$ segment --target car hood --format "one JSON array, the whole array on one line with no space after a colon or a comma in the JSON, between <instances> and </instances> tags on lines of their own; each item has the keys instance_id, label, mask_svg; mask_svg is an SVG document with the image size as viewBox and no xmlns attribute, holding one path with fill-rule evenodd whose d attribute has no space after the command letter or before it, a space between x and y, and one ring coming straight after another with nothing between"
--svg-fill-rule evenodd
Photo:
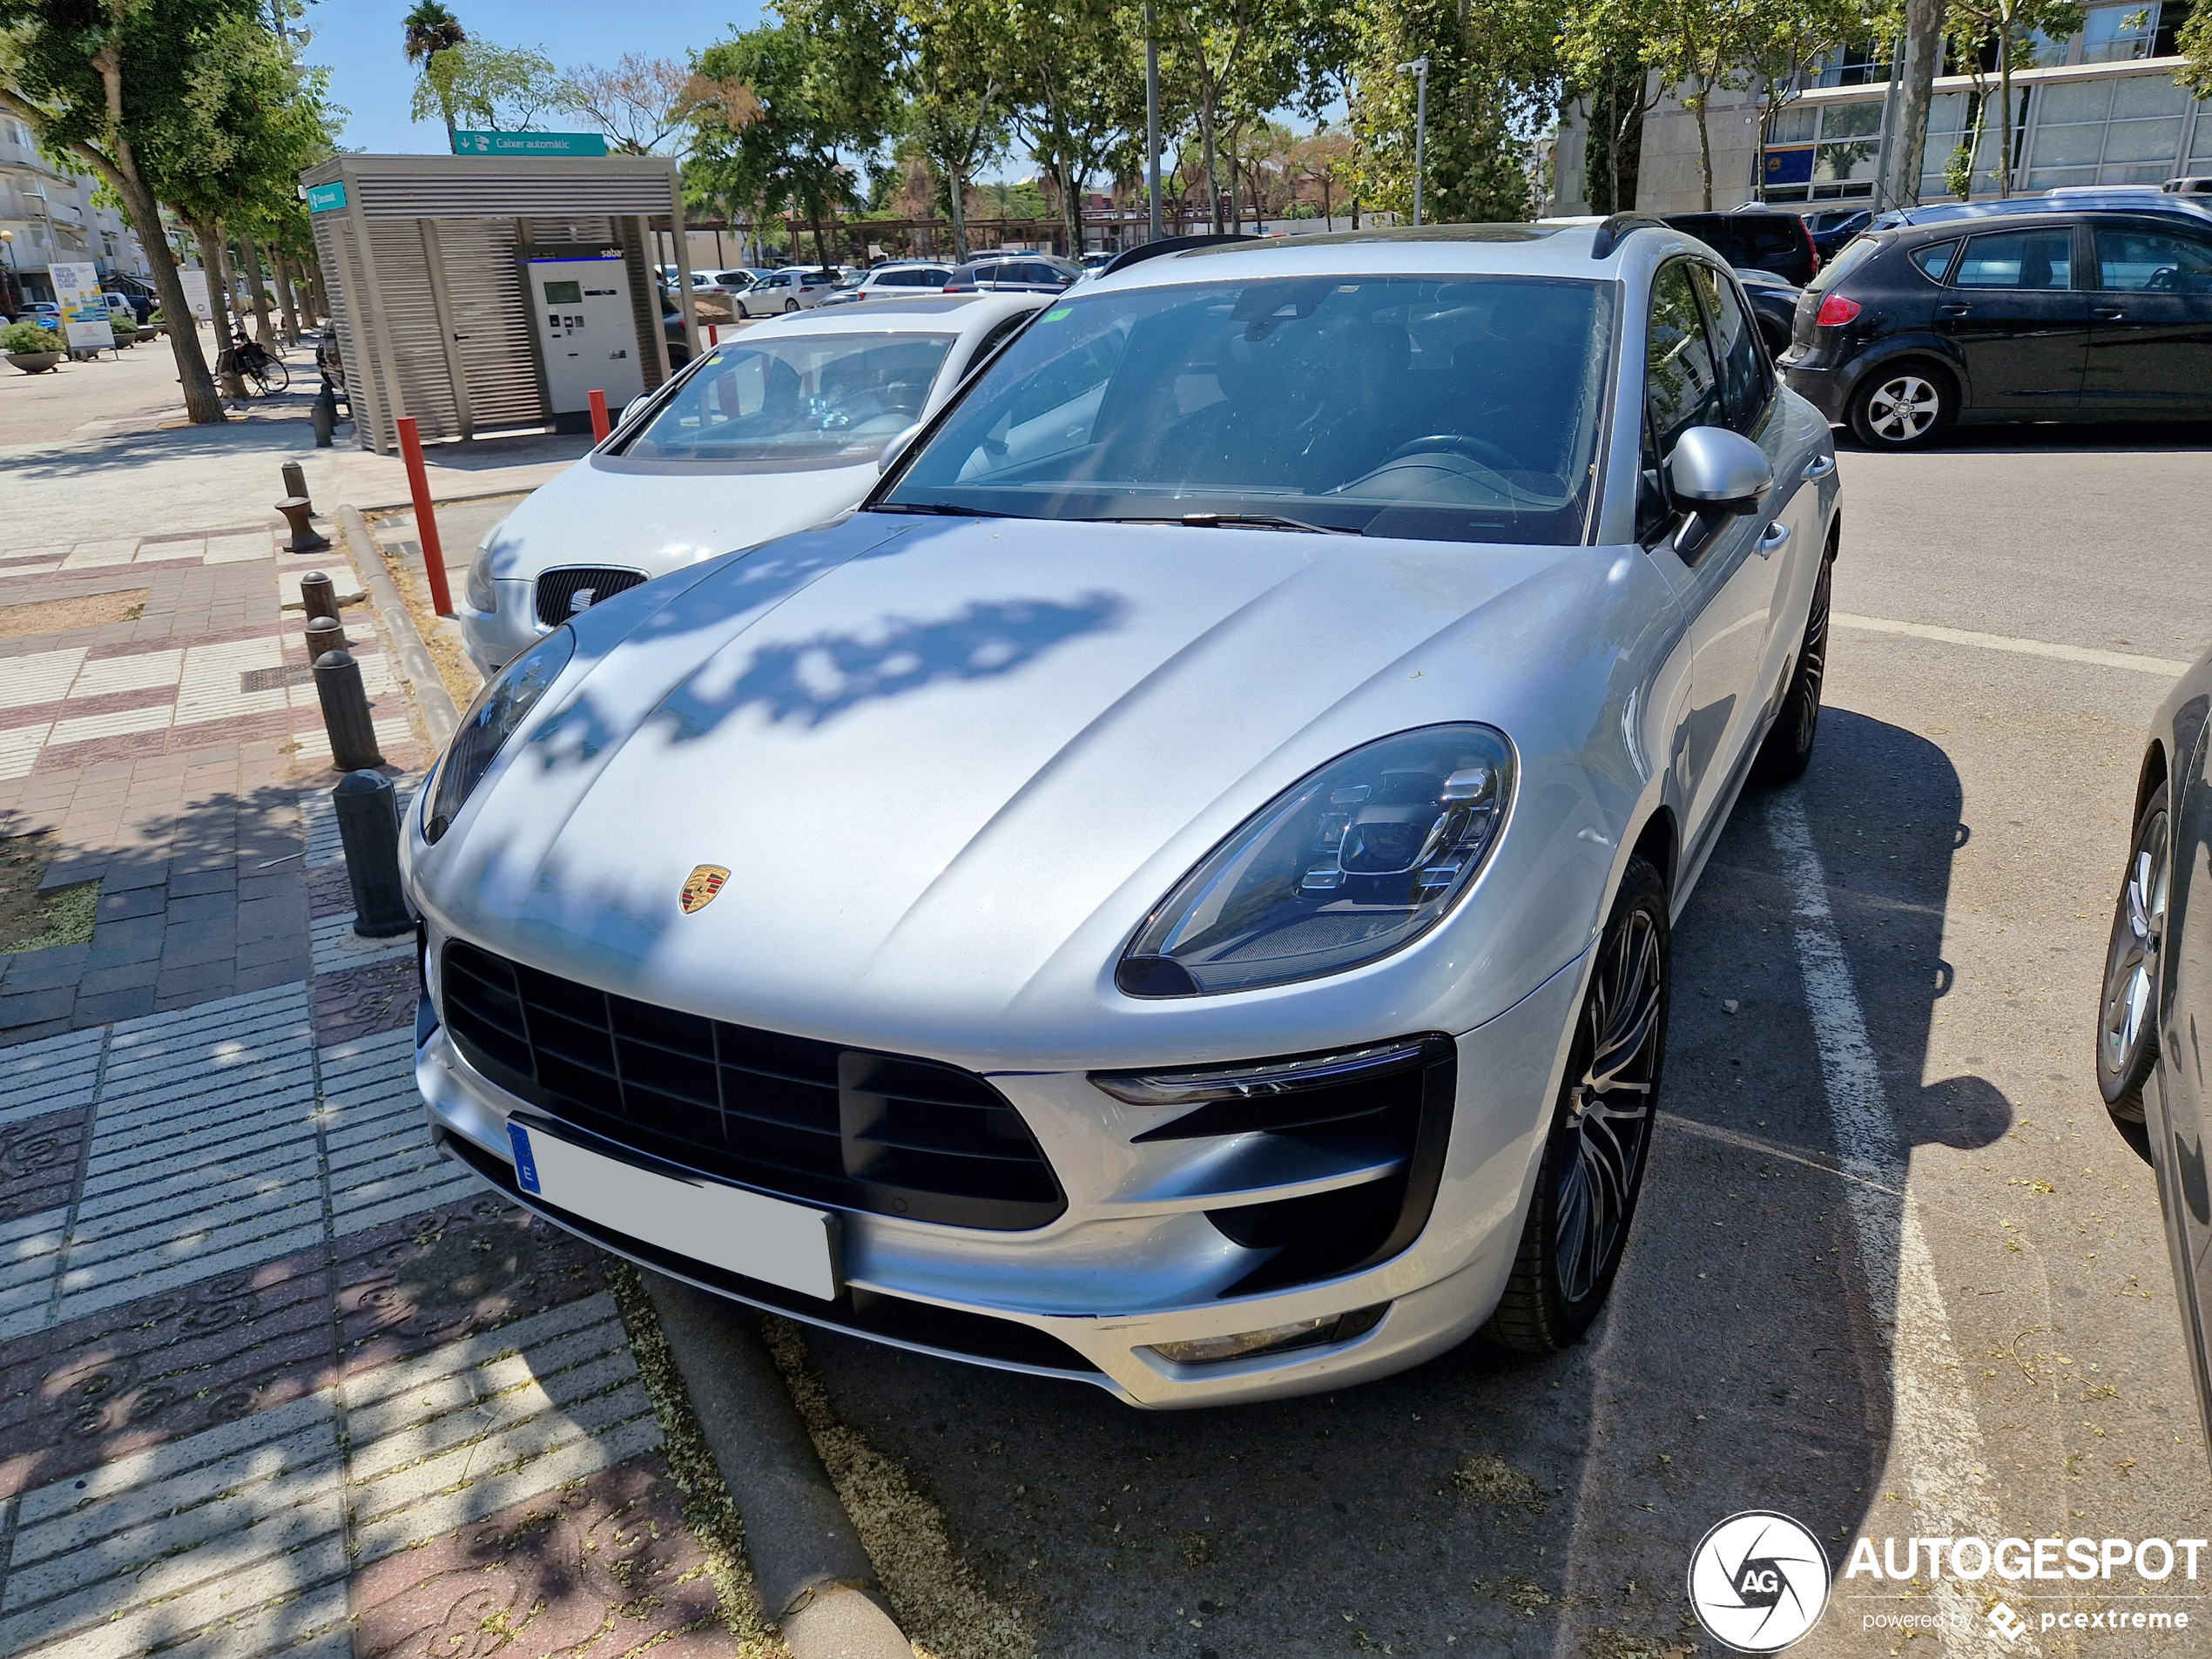
<instances>
[{"instance_id":1,"label":"car hood","mask_svg":"<svg viewBox=\"0 0 2212 1659\"><path fill-rule=\"evenodd\" d=\"M824 523L857 505L880 475L873 461L782 471L708 473L594 457L587 456L542 486L486 537L495 579L532 579L547 568L578 563L609 564L659 576L717 556Z\"/></svg>"},{"instance_id":2,"label":"car hood","mask_svg":"<svg viewBox=\"0 0 2212 1659\"><path fill-rule=\"evenodd\" d=\"M441 844L411 852L416 894L435 922L512 955L640 999L769 1028L915 1052L995 1052L1019 1024L1039 1056L1114 1003L1109 974L1123 941L1184 869L1251 813L1316 765L1363 741L1421 724L1501 716L1465 696L1470 656L1510 683L1523 664L1555 658L1567 615L1599 604L1609 555L1595 549L1520 549L1234 530L861 516L617 597L577 620L577 655ZM698 866L729 872L717 898L687 915L678 897Z\"/></svg>"}]
</instances>

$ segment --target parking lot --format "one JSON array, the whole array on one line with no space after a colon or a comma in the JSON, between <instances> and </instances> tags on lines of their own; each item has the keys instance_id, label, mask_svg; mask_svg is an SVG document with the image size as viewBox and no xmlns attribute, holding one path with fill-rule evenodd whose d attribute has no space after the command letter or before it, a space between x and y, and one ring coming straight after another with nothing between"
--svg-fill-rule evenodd
<instances>
[{"instance_id":1,"label":"parking lot","mask_svg":"<svg viewBox=\"0 0 2212 1659\"><path fill-rule=\"evenodd\" d=\"M1469 1351L1345 1394L1195 1414L1137 1414L1089 1388L928 1361L823 1332L806 1338L838 1411L941 1501L971 1560L1019 1604L1051 1654L1315 1655L1363 1651L1643 1656L1711 1647L1687 1620L1683 1565L1709 1526L1745 1507L1783 1509L1821 1534L1840 1576L1808 1653L1925 1652L1939 1638L1872 1635L1865 1615L1944 1608L1940 1594L1840 1577L1857 1535L2197 1535L2212 1521L2205 1458L2150 1173L2107 1128L2091 1070L2090 1025L2144 733L2168 676L2212 637L2199 492L2204 432L2053 428L1970 434L1925 456L1843 455L1847 513L1819 752L1800 786L1747 793L1678 930L1663 1123L1625 1272L1596 1334L1556 1361L1499 1361ZM2063 1583L2004 1588L2022 1613L2107 1606ZM2180 1633L2129 1636L2128 1651L2195 1651ZM1979 1630L1945 1649L1982 1651Z\"/></svg>"}]
</instances>

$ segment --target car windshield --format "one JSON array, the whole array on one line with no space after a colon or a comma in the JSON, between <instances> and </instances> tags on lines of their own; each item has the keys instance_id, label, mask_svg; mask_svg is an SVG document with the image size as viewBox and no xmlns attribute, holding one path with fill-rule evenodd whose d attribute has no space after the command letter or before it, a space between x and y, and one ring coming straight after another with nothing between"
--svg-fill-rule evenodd
<instances>
[{"instance_id":1,"label":"car windshield","mask_svg":"<svg viewBox=\"0 0 2212 1659\"><path fill-rule=\"evenodd\" d=\"M919 419L934 380L955 337L949 334L841 334L743 341L717 348L620 453L631 461L726 462L837 458L856 462L874 458L890 439Z\"/></svg>"},{"instance_id":2,"label":"car windshield","mask_svg":"<svg viewBox=\"0 0 2212 1659\"><path fill-rule=\"evenodd\" d=\"M1612 288L1583 280L1488 277L1317 277L1146 288L1069 298L1042 314L968 388L957 409L877 504L885 509L1089 521L1243 522L1406 538L1568 544L1583 537L1613 328Z\"/></svg>"}]
</instances>

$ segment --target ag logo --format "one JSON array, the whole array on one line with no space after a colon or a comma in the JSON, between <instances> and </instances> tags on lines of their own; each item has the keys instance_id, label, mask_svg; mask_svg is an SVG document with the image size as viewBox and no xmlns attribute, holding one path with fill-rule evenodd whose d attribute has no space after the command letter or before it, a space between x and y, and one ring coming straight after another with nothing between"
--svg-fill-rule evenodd
<instances>
[{"instance_id":1,"label":"ag logo","mask_svg":"<svg viewBox=\"0 0 2212 1659\"><path fill-rule=\"evenodd\" d=\"M683 886L678 900L684 914L692 914L703 908L719 894L730 875L730 871L724 867L702 864L695 867Z\"/></svg>"},{"instance_id":2,"label":"ag logo","mask_svg":"<svg viewBox=\"0 0 2212 1659\"><path fill-rule=\"evenodd\" d=\"M1769 1654L1786 1649L1807 1634L1824 1609L1830 1586L1830 1566L1817 1539L1794 1520L1773 1512L1749 1511L1728 1518L1708 1532L1692 1555L1689 1574L1689 1597L1707 1632L1727 1648L1743 1653Z\"/></svg>"}]
</instances>

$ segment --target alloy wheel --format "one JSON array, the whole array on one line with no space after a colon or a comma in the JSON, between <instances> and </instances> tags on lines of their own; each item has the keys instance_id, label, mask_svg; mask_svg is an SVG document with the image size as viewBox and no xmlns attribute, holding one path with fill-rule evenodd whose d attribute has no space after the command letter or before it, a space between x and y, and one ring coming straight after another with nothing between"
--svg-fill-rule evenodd
<instances>
[{"instance_id":1,"label":"alloy wheel","mask_svg":"<svg viewBox=\"0 0 2212 1659\"><path fill-rule=\"evenodd\" d=\"M1909 443L1924 436L1933 428L1941 412L1940 393L1933 383L1920 376L1908 374L1898 375L1878 386L1867 400L1868 425L1881 440L1893 443Z\"/></svg>"},{"instance_id":2,"label":"alloy wheel","mask_svg":"<svg viewBox=\"0 0 2212 1659\"><path fill-rule=\"evenodd\" d=\"M2164 809L2150 813L2140 829L2116 908L2101 998L2100 1028L2100 1062L2107 1079L2128 1080L2138 1067L2152 1024L2168 894L2168 819Z\"/></svg>"},{"instance_id":3,"label":"alloy wheel","mask_svg":"<svg viewBox=\"0 0 2212 1659\"><path fill-rule=\"evenodd\" d=\"M1586 1063L1568 1097L1572 1154L1561 1168L1554 1216L1559 1290L1571 1302L1582 1300L1601 1283L1622 1241L1649 1132L1662 1001L1662 953L1656 926L1649 914L1635 909L1606 942L1584 1008Z\"/></svg>"}]
</instances>

